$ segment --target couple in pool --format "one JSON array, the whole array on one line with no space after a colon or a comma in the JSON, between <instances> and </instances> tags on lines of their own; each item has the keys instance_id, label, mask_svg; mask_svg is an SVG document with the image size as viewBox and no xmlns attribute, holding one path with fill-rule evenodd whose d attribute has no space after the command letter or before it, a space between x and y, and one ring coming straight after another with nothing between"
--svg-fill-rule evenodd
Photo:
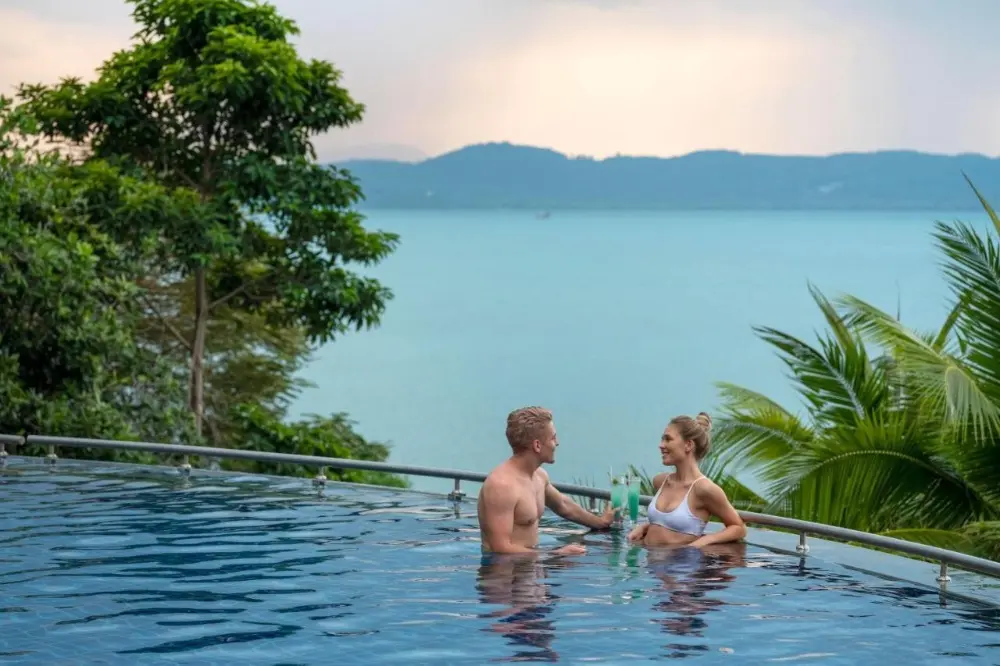
<instances>
[{"instance_id":1,"label":"couple in pool","mask_svg":"<svg viewBox=\"0 0 1000 666\"><path fill-rule=\"evenodd\" d=\"M484 552L499 554L538 553L538 525L546 506L563 518L595 530L608 529L616 518L610 505L602 515L596 515L559 492L551 483L542 465L554 463L558 439L551 411L540 407L526 407L511 412L507 418L506 437L512 449L512 456L489 473L478 497L478 516ZM668 547L692 546L696 548L741 540L746 534L745 524L720 487L700 473L698 463L710 449L711 418L704 412L695 417L679 416L670 421L662 434L659 446L663 464L674 468L674 472L665 472L654 476L655 495L648 508L648 522L636 526L629 535L629 541L647 546ZM571 555L586 553L584 545L570 544L553 550L552 554ZM705 528L712 515L723 521L724 529L705 535Z\"/></svg>"}]
</instances>

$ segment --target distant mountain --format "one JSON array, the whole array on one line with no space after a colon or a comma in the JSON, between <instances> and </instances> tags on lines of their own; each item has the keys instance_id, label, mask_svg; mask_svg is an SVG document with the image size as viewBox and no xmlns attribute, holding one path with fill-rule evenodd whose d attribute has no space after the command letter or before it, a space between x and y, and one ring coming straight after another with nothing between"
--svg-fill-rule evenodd
<instances>
[{"instance_id":1,"label":"distant mountain","mask_svg":"<svg viewBox=\"0 0 1000 666\"><path fill-rule=\"evenodd\" d=\"M366 197L365 208L481 209L509 208L537 211L567 209L726 209L931 210L954 211L975 209L979 206L962 176L963 171L1000 207L1000 160L976 154L948 156L905 151L840 154L822 157L757 155L725 151L698 152L674 158L617 157L600 160L584 157L570 157L551 150L499 142L472 146L415 163L386 160L349 160L336 163L358 177Z\"/></svg>"}]
</instances>

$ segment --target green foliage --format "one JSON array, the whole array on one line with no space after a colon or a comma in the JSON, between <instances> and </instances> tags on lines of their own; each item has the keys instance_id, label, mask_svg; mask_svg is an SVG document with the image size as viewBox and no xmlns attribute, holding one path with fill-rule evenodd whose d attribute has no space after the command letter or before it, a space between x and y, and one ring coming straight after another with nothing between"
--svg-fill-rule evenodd
<instances>
[{"instance_id":1,"label":"green foliage","mask_svg":"<svg viewBox=\"0 0 1000 666\"><path fill-rule=\"evenodd\" d=\"M302 388L310 385L297 376L310 359L312 350L302 329L271 326L262 314L231 308L221 308L208 324L205 371L205 437L212 446L239 446L242 433L231 412L240 405L256 405L276 419L281 419ZM189 279L172 283L163 278L151 279L147 276L143 281L145 287L144 300L147 305L138 334L161 357L169 360L179 380L183 380L187 372L188 350L179 340L190 339L192 332L194 302Z\"/></svg>"},{"instance_id":2,"label":"green foliage","mask_svg":"<svg viewBox=\"0 0 1000 666\"><path fill-rule=\"evenodd\" d=\"M269 5L243 0L131 0L140 30L133 46L110 57L92 84L69 78L55 87L21 86L20 95L39 132L49 140L83 148L84 160L102 171L112 166L155 183L172 199L171 214L138 223L123 220L107 232L133 247L151 251L161 275L189 277L194 304L190 335L178 339L190 352L190 394L197 432L201 435L204 404L204 364L209 321L223 306L263 315L270 325L301 329L310 341L325 342L343 331L377 325L390 291L374 280L360 277L345 268L349 263L372 264L389 254L397 242L395 235L365 231L360 215L349 209L362 195L348 174L316 164L311 136L359 121L363 110L339 84L340 73L327 62L301 60L290 40L298 29Z\"/></svg>"},{"instance_id":3,"label":"green foliage","mask_svg":"<svg viewBox=\"0 0 1000 666\"><path fill-rule=\"evenodd\" d=\"M291 41L298 29L269 5L245 0L131 0L139 30L132 46L109 57L92 83L67 78L55 86L21 85L17 109L4 102L0 149L9 152L42 139L55 149L29 167L5 171L5 217L0 284L12 321L0 341L0 415L34 432L192 442L384 460L389 449L363 441L342 414L284 424L289 404L303 384L296 376L315 346L343 332L377 325L391 292L376 281L351 273L351 265L370 265L389 255L399 239L392 234L367 231L352 206L362 195L350 174L316 164L312 136L359 121L363 110L339 84L340 74L330 63L300 59ZM342 477L402 484L399 478L350 472ZM300 473L301 469L255 466L256 471ZM176 422L185 402L193 420Z\"/></svg>"},{"instance_id":4,"label":"green foliage","mask_svg":"<svg viewBox=\"0 0 1000 666\"><path fill-rule=\"evenodd\" d=\"M21 146L17 137L18 121L6 100L0 99L0 321L5 322L0 331L0 428L1 432L169 440L184 433L182 414L176 403L183 390L172 379L168 367L141 345L133 326L141 314L134 306L135 287L130 277L131 266L117 243L89 223L75 205L78 192L75 182L64 177L64 165L58 158Z\"/></svg>"},{"instance_id":5,"label":"green foliage","mask_svg":"<svg viewBox=\"0 0 1000 666\"><path fill-rule=\"evenodd\" d=\"M382 444L368 442L355 432L345 414L335 414L329 417L310 416L301 421L286 423L277 420L265 410L258 407L244 406L234 410L233 416L242 432L241 449L257 451L289 453L301 455L376 461L385 461L390 453L388 447ZM358 470L343 470L327 469L327 477L341 481L401 487L408 487L409 483L396 475ZM313 476L317 470L298 465L267 463L252 461L226 461L226 467L243 471L298 476Z\"/></svg>"},{"instance_id":6,"label":"green foliage","mask_svg":"<svg viewBox=\"0 0 1000 666\"><path fill-rule=\"evenodd\" d=\"M938 332L914 332L890 315L855 297L845 296L834 306L815 289L811 291L827 322L828 331L815 346L772 328L755 329L785 362L806 406L805 417L796 416L770 399L747 389L721 383L726 417L719 420L714 446L722 464L758 479L769 510L794 517L888 535L992 557L1000 556L1000 391L1000 244L994 235L980 233L966 223L937 224L935 235L954 300L949 315ZM979 197L998 232L1000 223L988 202ZM878 356L869 354L869 344L881 350Z\"/></svg>"}]
</instances>

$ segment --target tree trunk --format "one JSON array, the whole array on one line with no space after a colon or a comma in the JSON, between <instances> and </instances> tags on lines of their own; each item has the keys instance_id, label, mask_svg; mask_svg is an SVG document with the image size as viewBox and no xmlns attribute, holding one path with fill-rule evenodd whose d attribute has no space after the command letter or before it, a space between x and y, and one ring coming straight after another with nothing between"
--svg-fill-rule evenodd
<instances>
[{"instance_id":1,"label":"tree trunk","mask_svg":"<svg viewBox=\"0 0 1000 666\"><path fill-rule=\"evenodd\" d=\"M204 411L204 361L208 319L208 305L207 300L205 267L198 267L195 271L195 311L194 336L191 354L190 397L190 407L194 415L196 434L200 440L202 435Z\"/></svg>"}]
</instances>

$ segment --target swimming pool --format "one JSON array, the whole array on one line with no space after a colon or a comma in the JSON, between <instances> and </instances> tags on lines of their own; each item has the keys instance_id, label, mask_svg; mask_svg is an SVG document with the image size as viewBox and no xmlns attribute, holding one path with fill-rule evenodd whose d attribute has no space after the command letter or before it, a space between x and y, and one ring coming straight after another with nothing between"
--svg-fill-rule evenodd
<instances>
[{"instance_id":1,"label":"swimming pool","mask_svg":"<svg viewBox=\"0 0 1000 666\"><path fill-rule=\"evenodd\" d=\"M584 539L589 554L547 563L481 558L473 501L458 504L434 495L333 484L318 492L308 481L197 472L189 480L168 469L61 461L53 470L38 460L12 458L0 479L0 661L29 664L441 664L515 661L633 663L683 656L704 663L869 663L888 657L913 664L1000 662L1000 613L992 606L943 599L936 590L749 545L702 553L692 549L657 554L624 545L618 535L580 534L575 527L547 517L542 538L550 543Z\"/></svg>"}]
</instances>

